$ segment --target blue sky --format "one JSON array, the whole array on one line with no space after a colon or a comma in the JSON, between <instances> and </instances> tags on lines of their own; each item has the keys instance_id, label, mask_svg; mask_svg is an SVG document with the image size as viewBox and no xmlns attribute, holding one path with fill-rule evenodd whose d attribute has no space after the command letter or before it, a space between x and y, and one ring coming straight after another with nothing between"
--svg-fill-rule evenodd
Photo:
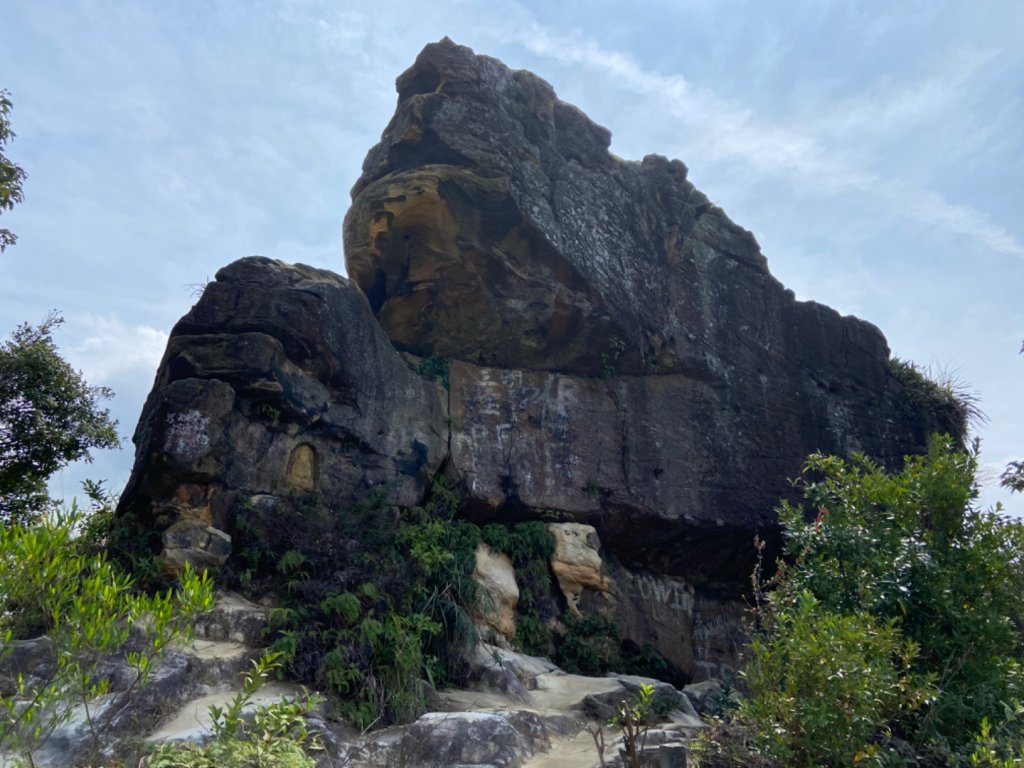
<instances>
[{"instance_id":1,"label":"blue sky","mask_svg":"<svg viewBox=\"0 0 1024 768\"><path fill-rule=\"evenodd\" d=\"M872 321L884 331L895 354L957 377L978 394L990 422L979 427L988 488L982 500L1024 516L1024 501L992 487L997 470L1024 451L1024 228L1020 212L1024 192L1024 2L869 2L694 0L627 5L621 2L331 2L324 0L191 1L13 0L1 11L0 87L12 91L16 137L7 153L28 171L24 204L0 220L21 238L0 260L0 333L59 308L68 321L56 337L63 351L92 383L111 386L121 433L131 435L172 324L194 303L196 289L236 257L257 254L343 271L340 225L363 159L395 109L394 79L426 43L444 36L537 74L613 133L612 152L631 160L655 152L684 160L697 187L758 238L773 273L798 294ZM83 477L106 478L119 489L130 471L132 449L100 454L92 466L67 468L54 482L56 491L72 495Z\"/></svg>"}]
</instances>

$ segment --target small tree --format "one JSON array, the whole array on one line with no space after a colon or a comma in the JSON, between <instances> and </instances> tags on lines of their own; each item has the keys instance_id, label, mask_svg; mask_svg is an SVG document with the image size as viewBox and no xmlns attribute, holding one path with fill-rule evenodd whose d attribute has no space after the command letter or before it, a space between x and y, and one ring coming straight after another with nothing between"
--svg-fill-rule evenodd
<instances>
[{"instance_id":1,"label":"small tree","mask_svg":"<svg viewBox=\"0 0 1024 768\"><path fill-rule=\"evenodd\" d=\"M120 442L116 432L116 423L99 403L113 395L107 387L91 387L58 353L52 337L53 330L64 321L53 311L37 328L23 323L0 348L0 522L28 522L46 506L46 481L52 474L72 461L91 458L91 449L119 447Z\"/></svg>"},{"instance_id":2,"label":"small tree","mask_svg":"<svg viewBox=\"0 0 1024 768\"><path fill-rule=\"evenodd\" d=\"M34 754L56 730L80 711L90 732L95 753L105 744L107 730L120 710L95 710L94 699L109 692L110 680L100 673L103 658L123 650L134 675L120 701L129 703L133 694L149 681L157 660L172 641L188 640L196 614L212 606L212 579L186 568L177 589L151 595L136 592L132 579L109 561L103 552L92 552L91 542L79 535L84 517L73 506L69 512L59 511L34 525L0 525L0 657L11 651L18 640L44 638L50 662L28 675L17 669L13 691L0 692L0 749L19 754L32 766ZM138 642L129 643L135 625Z\"/></svg>"},{"instance_id":3,"label":"small tree","mask_svg":"<svg viewBox=\"0 0 1024 768\"><path fill-rule=\"evenodd\" d=\"M23 199L22 190L22 183L25 177L25 172L16 164L5 157L3 151L8 141L14 137L15 133L11 130L8 115L13 105L6 90L0 90L0 212L12 209L16 203L20 203ZM0 254L4 251L6 247L15 243L17 239L15 235L6 228L0 228Z\"/></svg>"}]
</instances>

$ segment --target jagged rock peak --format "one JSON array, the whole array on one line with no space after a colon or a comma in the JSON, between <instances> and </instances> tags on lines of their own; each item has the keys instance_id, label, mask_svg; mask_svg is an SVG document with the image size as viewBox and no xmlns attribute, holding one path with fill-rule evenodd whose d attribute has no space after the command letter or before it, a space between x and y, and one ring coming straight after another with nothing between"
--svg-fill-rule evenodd
<instances>
[{"instance_id":1,"label":"jagged rock peak","mask_svg":"<svg viewBox=\"0 0 1024 768\"><path fill-rule=\"evenodd\" d=\"M610 134L575 107L558 100L551 86L536 76L445 40L427 46L397 82L399 105L380 142L367 155L344 228L348 272L362 288L386 331L399 348L480 364L594 374L605 372L612 357L618 372L649 373L710 369L722 351L712 314L741 309L764 291L791 302L771 276L753 235L734 224L688 181L684 163L651 154L641 162L625 162L609 153Z\"/></svg>"},{"instance_id":2,"label":"jagged rock peak","mask_svg":"<svg viewBox=\"0 0 1024 768\"><path fill-rule=\"evenodd\" d=\"M490 136L481 131L453 145L450 135L439 137L446 147L431 146L415 135L416 129L411 122L392 123L385 132L383 141L370 151L363 166L363 175L352 190L354 195L367 184L393 171L426 161L457 165L477 165L482 172L502 173L513 163L522 144L540 148L551 145L582 162L608 166L619 161L608 152L611 140L611 131L595 123L576 107L559 100L550 84L527 70L511 70L495 58L475 54L470 48L457 45L448 38L426 46L412 66L396 79L399 101L396 120L400 120L403 105L413 105L412 118L423 119L415 113L416 105L429 104L432 96L441 94L447 99L464 99L503 113L502 118L509 121L504 128L518 134L515 143L491 147ZM400 145L387 141L389 134L403 139ZM417 155L423 151L438 153L429 159ZM685 178L686 168L679 162L677 168ZM474 140L488 145L473 147Z\"/></svg>"}]
</instances>

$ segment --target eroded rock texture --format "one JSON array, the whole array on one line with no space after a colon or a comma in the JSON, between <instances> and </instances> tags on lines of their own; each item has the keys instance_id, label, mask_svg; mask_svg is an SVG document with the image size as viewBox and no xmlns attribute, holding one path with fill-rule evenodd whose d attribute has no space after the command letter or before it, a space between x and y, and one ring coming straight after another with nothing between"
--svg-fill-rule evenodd
<instances>
[{"instance_id":1,"label":"eroded rock texture","mask_svg":"<svg viewBox=\"0 0 1024 768\"><path fill-rule=\"evenodd\" d=\"M209 565L203 537L209 527L230 533L239 504L259 504L262 498L316 492L336 504L350 505L377 485L386 485L395 504L413 505L422 498L447 452L447 394L440 385L415 374L396 353L370 311L365 298L351 281L327 271L252 256L222 268L193 309L176 325L134 438L137 447L136 464L119 509L164 533L165 558L172 569L186 560Z\"/></svg>"},{"instance_id":2,"label":"eroded rock texture","mask_svg":"<svg viewBox=\"0 0 1024 768\"><path fill-rule=\"evenodd\" d=\"M684 677L718 674L735 660L741 593L749 582L755 531L772 538L775 506L809 453L861 451L886 463L922 449L931 430L957 430L956 414L944 405L910 397L893 372L885 339L876 327L812 302L799 302L771 276L756 241L688 182L685 165L653 155L634 163L609 155L609 132L557 98L548 83L446 40L429 46L398 80L399 102L394 118L367 157L345 224L346 263L353 282L321 270L250 257L225 267L174 331L135 437L138 460L121 506L164 535L167 563L216 560L224 544L209 528L231 534L236 505L294 492L318 492L337 509L382 486L395 506L419 502L437 472L447 473L468 517L478 521L557 518L594 527L603 570L572 582L572 610L614 610L632 639L652 641ZM401 352L450 360L449 388L419 375Z\"/></svg>"}]
</instances>

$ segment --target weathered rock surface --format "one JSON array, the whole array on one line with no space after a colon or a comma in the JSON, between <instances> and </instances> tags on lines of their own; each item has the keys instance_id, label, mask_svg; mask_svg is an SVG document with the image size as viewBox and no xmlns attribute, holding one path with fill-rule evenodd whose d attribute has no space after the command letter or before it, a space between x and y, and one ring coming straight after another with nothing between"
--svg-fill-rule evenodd
<instances>
[{"instance_id":1,"label":"weathered rock surface","mask_svg":"<svg viewBox=\"0 0 1024 768\"><path fill-rule=\"evenodd\" d=\"M570 610L579 615L579 604L585 589L589 589L599 592L606 592L609 587L608 581L603 571L603 563L600 556L600 542L593 526L575 523L557 523L547 526L555 540L555 551L551 561L551 567L561 591Z\"/></svg>"},{"instance_id":2,"label":"weathered rock surface","mask_svg":"<svg viewBox=\"0 0 1024 768\"><path fill-rule=\"evenodd\" d=\"M324 748L314 753L319 767L344 766L351 768L418 765L454 768L469 766L496 768L589 768L597 762L592 740L583 728L604 722L620 702L635 699L641 682L654 683L664 722L652 728L649 746L653 759L668 760L680 744L704 726L693 714L686 692L650 679L619 675L598 678L566 674L549 661L481 644L471 660L476 686L444 691L436 697L437 708L411 723L363 735L327 715L327 709L319 706L307 718L308 729L319 736ZM133 675L121 653L102 660L97 673L111 681L111 693L92 702L90 713L100 733L95 743L79 705L68 723L57 729L34 755L35 765L54 768L136 758L147 744L183 741L202 743L212 735L210 707L224 707L241 691L242 673L263 650L261 636L267 610L229 592L217 596L215 609L197 620L195 642L173 648L157 663L150 685L136 690ZM0 662L0 690L16 676L46 677L51 647L44 641L27 641L15 644ZM243 716L274 702L306 695L297 685L270 680L253 695L243 709ZM606 729L609 757L613 759L622 741L617 730ZM495 673L500 672L517 683L510 687ZM0 752L0 766L13 756Z\"/></svg>"},{"instance_id":3,"label":"weathered rock surface","mask_svg":"<svg viewBox=\"0 0 1024 768\"><path fill-rule=\"evenodd\" d=\"M885 339L875 326L811 302L799 302L772 277L752 235L734 224L687 181L684 164L655 156L633 163L608 154L609 135L537 78L446 41L428 46L399 81L397 114L367 158L345 224L346 263L353 282L322 270L252 257L222 268L194 308L176 325L135 436L137 461L119 509L164 538L164 561L173 570L186 561L215 565L223 560L240 505L272 513L291 494L319 493L329 507L340 510L381 487L394 507L417 504L439 472L448 476L466 517L478 521L555 518L593 528L602 550L583 547L555 559L567 607L613 612L629 640L653 643L683 678L728 677L742 639L740 594L749 585L755 531L776 542L775 506L810 452L862 452L888 464L923 448L930 431L958 431L955 410L908 393L892 368ZM446 357L448 387L417 373L409 355Z\"/></svg>"},{"instance_id":4,"label":"weathered rock surface","mask_svg":"<svg viewBox=\"0 0 1024 768\"><path fill-rule=\"evenodd\" d=\"M773 525L772 509L808 453L862 451L888 463L921 449L928 431L954 427L953 414L906 413L882 332L870 324L795 297L771 276L753 235L734 224L687 181L684 164L651 155L642 162L626 162L608 153L610 133L558 98L548 83L446 40L429 46L398 80L399 105L380 142L367 156L345 224L346 264L395 346L422 355L437 353L451 360L452 468L482 515L511 506L569 511L578 521L596 525L624 560L695 581L737 584L748 574L750 533Z\"/></svg>"},{"instance_id":5,"label":"weathered rock surface","mask_svg":"<svg viewBox=\"0 0 1024 768\"><path fill-rule=\"evenodd\" d=\"M95 676L109 681L109 692L91 701L88 714L79 701L68 702L69 717L47 737L33 756L36 765L60 768L71 765L85 765L122 751L126 744L137 746L142 737L177 739L189 738L208 731L209 717L205 707L190 706L198 702L224 703L240 687L241 675L261 652L256 641L266 623L265 610L235 595L219 595L214 610L198 621L195 640L187 645L174 646L158 657L149 682L142 686L123 652L97 660ZM15 694L12 682L19 673L24 676L30 690L49 678L52 671L52 647L46 638L13 642L0 659L0 693ZM123 651L145 648L144 632L136 629ZM293 687L277 689L276 693L295 691ZM8 756L0 750L0 766Z\"/></svg>"},{"instance_id":6,"label":"weathered rock surface","mask_svg":"<svg viewBox=\"0 0 1024 768\"><path fill-rule=\"evenodd\" d=\"M475 564L474 577L483 592L480 611L483 621L507 637L513 636L515 630L516 605L519 598L519 591L512 562L507 555L495 552L485 544L479 544L475 554Z\"/></svg>"},{"instance_id":7,"label":"weathered rock surface","mask_svg":"<svg viewBox=\"0 0 1024 768\"><path fill-rule=\"evenodd\" d=\"M209 535L222 555L223 533L232 529L237 504L260 504L261 498L316 491L337 504L350 504L378 485L387 485L395 504L418 503L447 453L447 392L438 384L415 374L393 349L354 283L327 271L254 257L237 261L221 270L196 305L173 329L163 361L134 438L137 447L136 466L122 498L119 515L132 514L164 534L168 566L196 556L202 565L215 565L201 546Z\"/></svg>"},{"instance_id":8,"label":"weathered rock surface","mask_svg":"<svg viewBox=\"0 0 1024 768\"><path fill-rule=\"evenodd\" d=\"M502 711L437 712L425 714L413 724L382 731L354 746L347 756L346 765L362 768L417 766L421 765L452 766L476 766L492 768L518 768L535 752L549 748L547 729L538 714L526 710Z\"/></svg>"}]
</instances>

